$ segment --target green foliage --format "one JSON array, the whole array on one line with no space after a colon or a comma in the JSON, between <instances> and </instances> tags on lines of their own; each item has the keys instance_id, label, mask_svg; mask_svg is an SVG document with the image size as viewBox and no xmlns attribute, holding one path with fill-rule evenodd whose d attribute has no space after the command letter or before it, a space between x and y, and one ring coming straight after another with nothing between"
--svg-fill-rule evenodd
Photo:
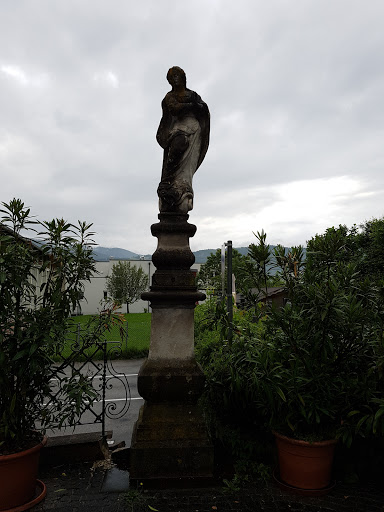
<instances>
[{"instance_id":1,"label":"green foliage","mask_svg":"<svg viewBox=\"0 0 384 512\"><path fill-rule=\"evenodd\" d=\"M253 356L258 347L263 336L264 327L262 322L255 323L251 314L247 311L235 309L233 318L234 334L231 345L226 339L227 331L227 313L221 302L212 297L195 309L195 347L196 356L203 368L206 378L206 387L202 402L213 439L218 439L237 461L256 457L260 460L270 460L269 450L270 442L262 442L271 436L264 426L266 420L260 416L260 411L257 406L257 383L253 374Z\"/></svg>"},{"instance_id":2,"label":"green foliage","mask_svg":"<svg viewBox=\"0 0 384 512\"><path fill-rule=\"evenodd\" d=\"M200 358L204 358L204 350L208 351L208 358L213 345L219 343L223 347L223 340L228 340L228 332L230 325L229 317L226 304L226 301L213 295L209 295L205 302L195 308L195 342L196 350ZM252 322L252 317L250 313L244 310L240 310L234 307L232 325L232 327L235 338L254 335L257 330L257 325Z\"/></svg>"},{"instance_id":3,"label":"green foliage","mask_svg":"<svg viewBox=\"0 0 384 512\"><path fill-rule=\"evenodd\" d=\"M341 227L328 229L324 235L318 235L309 242L306 262L302 246L287 251L281 245L269 250L264 232L257 234L258 244L250 247L249 257L253 265L254 275L249 282L267 283L272 268L277 269L277 275L285 287L288 300L284 307L276 308L266 305L262 310L255 325L248 316L247 325L236 331L232 345L224 342L226 320L222 311L222 320L216 306L212 304L206 315L211 330L214 326L211 319L216 319L216 331L222 338L212 337L211 341L200 336L197 341L197 354L207 376L206 400L217 435L224 439L227 427L258 425L259 429L272 428L291 436L311 440L339 437L349 445L355 435L371 436L384 433L383 364L384 343L383 338L384 313L383 288L377 280L378 266L367 264L368 249L361 250L361 238L357 230ZM250 445L241 441L241 436L234 435L232 448L239 453ZM370 268L370 272L363 272L364 265Z\"/></svg>"},{"instance_id":4,"label":"green foliage","mask_svg":"<svg viewBox=\"0 0 384 512\"><path fill-rule=\"evenodd\" d=\"M239 492L243 487L247 486L251 481L260 480L265 483L270 481L272 473L271 466L261 463L257 463L247 459L238 461L235 465L235 474L231 480L223 479L223 482L226 486L226 490L231 493Z\"/></svg>"},{"instance_id":5,"label":"green foliage","mask_svg":"<svg viewBox=\"0 0 384 512\"><path fill-rule=\"evenodd\" d=\"M254 311L257 316L265 315L266 300L263 305L259 302L267 297L268 287L273 286L278 286L285 287L289 293L297 276L299 275L304 265L304 249L300 246L292 248L288 250L280 244L275 246L272 251L266 241L266 234L263 230L254 234L257 240L257 244L250 244L248 254L241 268L243 286L242 291L244 298L245 307Z\"/></svg>"},{"instance_id":6,"label":"green foliage","mask_svg":"<svg viewBox=\"0 0 384 512\"><path fill-rule=\"evenodd\" d=\"M270 247L266 243L266 234L262 229L261 233L254 234L259 244L250 244L248 251L248 255L246 269L247 273L246 282L249 288L255 287L258 293L263 292L263 294L266 298L267 293L268 279L268 269L271 265L271 258Z\"/></svg>"},{"instance_id":7,"label":"green foliage","mask_svg":"<svg viewBox=\"0 0 384 512\"><path fill-rule=\"evenodd\" d=\"M148 283L148 276L141 267L131 266L130 262L120 261L112 266L112 273L107 279L107 290L108 292L114 300L120 303L126 303L127 307L127 313L129 313L129 305L140 299L141 293L147 289Z\"/></svg>"},{"instance_id":8,"label":"green foliage","mask_svg":"<svg viewBox=\"0 0 384 512\"><path fill-rule=\"evenodd\" d=\"M40 223L30 216L30 211L20 199L14 199L8 204L2 203L2 223L0 227L0 441L0 452L5 453L21 450L35 435L34 430L38 421L45 428L62 425L65 420L79 416L83 401L95 399L92 385L85 379L79 379L74 375L67 377L64 387L64 398L58 402L52 392L51 369L53 358L64 341L70 320L70 314L82 296L84 281L88 280L96 268L90 247L93 243L90 223L79 222L77 226L60 219ZM93 320L88 339L90 343L102 337L113 321L117 321L112 307ZM36 243L25 237L30 232L39 237L40 242Z\"/></svg>"},{"instance_id":9,"label":"green foliage","mask_svg":"<svg viewBox=\"0 0 384 512\"><path fill-rule=\"evenodd\" d=\"M376 285L383 285L384 279L384 255L383 251L384 241L384 218L380 219L373 219L362 224L359 228L355 225L350 228L342 224L337 228L333 227L327 229L323 235L316 235L313 239L309 241L308 250L319 253L323 250L322 245L326 244L331 240L333 236L337 236L339 241L339 250L333 254L334 261L340 261L354 263L357 269L362 276L366 277Z\"/></svg>"},{"instance_id":10,"label":"green foliage","mask_svg":"<svg viewBox=\"0 0 384 512\"><path fill-rule=\"evenodd\" d=\"M197 276L197 285L199 289L209 290L216 295L221 295L222 288L221 265L221 249L217 249L216 252L211 254L207 259L206 263L202 265ZM245 259L245 258L240 252L233 248L232 251L232 270L236 280L236 287L240 289L242 285L242 277L241 268ZM225 270L224 285L226 288L227 279L227 275ZM225 257L225 263L227 260L227 251Z\"/></svg>"},{"instance_id":11,"label":"green foliage","mask_svg":"<svg viewBox=\"0 0 384 512\"><path fill-rule=\"evenodd\" d=\"M291 436L310 439L323 439L337 436L350 444L353 433L360 430L357 419L365 408L378 399L381 377L377 367L378 355L383 343L382 334L383 319L381 311L383 305L378 288L360 273L357 265L346 257L345 230L329 229L324 235L315 237L308 244L307 260L303 271L299 257L296 267L290 268L290 263L282 253L280 259L276 258L290 300L284 308L272 309L266 319L266 337L273 346L273 350L268 352L267 375L260 380L260 395L265 397L271 416L270 423L276 429ZM349 414L356 410L356 419Z\"/></svg>"},{"instance_id":12,"label":"green foliage","mask_svg":"<svg viewBox=\"0 0 384 512\"><path fill-rule=\"evenodd\" d=\"M362 274L370 276L374 280L383 284L384 280L384 253L383 249L384 245L384 218L380 219L373 219L360 226L361 230L357 238L361 256L360 267Z\"/></svg>"},{"instance_id":13,"label":"green foliage","mask_svg":"<svg viewBox=\"0 0 384 512\"><path fill-rule=\"evenodd\" d=\"M123 499L127 507L129 507L132 512L137 506L145 506L147 499L147 498L143 493L143 489L144 488L140 487L137 489L131 489L125 493L123 495Z\"/></svg>"}]
</instances>

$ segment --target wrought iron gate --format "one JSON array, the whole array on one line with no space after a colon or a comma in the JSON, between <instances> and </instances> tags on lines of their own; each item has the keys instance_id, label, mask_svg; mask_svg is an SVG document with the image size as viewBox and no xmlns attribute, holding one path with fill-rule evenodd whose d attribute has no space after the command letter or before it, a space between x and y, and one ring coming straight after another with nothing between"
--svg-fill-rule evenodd
<instances>
[{"instance_id":1,"label":"wrought iron gate","mask_svg":"<svg viewBox=\"0 0 384 512\"><path fill-rule=\"evenodd\" d=\"M90 348L82 343L82 332L78 324L76 339L71 345L69 354L64 357L52 367L52 390L51 395L58 401L69 378L82 380L91 383L95 396L94 400L81 403L81 414L79 420L73 423L64 423L62 427L92 424L101 424L101 436L106 437L106 418L113 419L119 419L127 413L131 402L131 393L129 383L125 374L118 373L114 367L114 360L120 357L122 350L122 340L114 341L95 341ZM118 384L122 396L117 399L111 399L107 398L108 391L113 389Z\"/></svg>"}]
</instances>

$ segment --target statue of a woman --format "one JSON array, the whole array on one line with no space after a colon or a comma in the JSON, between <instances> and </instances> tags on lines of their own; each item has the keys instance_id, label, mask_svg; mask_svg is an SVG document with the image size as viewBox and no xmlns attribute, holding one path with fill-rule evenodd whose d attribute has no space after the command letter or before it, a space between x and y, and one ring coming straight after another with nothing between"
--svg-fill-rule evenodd
<instances>
[{"instance_id":1,"label":"statue of a woman","mask_svg":"<svg viewBox=\"0 0 384 512\"><path fill-rule=\"evenodd\" d=\"M171 212L186 213L193 208L193 198L192 179L194 174L204 159L209 144L210 116L208 107L197 93L186 88L186 76L184 71L176 66L170 69L167 74L167 78L173 89L168 92L162 102L163 115L156 136L158 142L164 150L164 154L161 181L158 188L159 204L160 212Z\"/></svg>"}]
</instances>

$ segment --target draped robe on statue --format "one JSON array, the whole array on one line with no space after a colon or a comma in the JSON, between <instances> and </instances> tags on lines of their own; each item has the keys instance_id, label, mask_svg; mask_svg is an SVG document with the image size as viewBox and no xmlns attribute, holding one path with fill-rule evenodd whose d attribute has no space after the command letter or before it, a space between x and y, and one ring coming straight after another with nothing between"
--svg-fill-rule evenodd
<instances>
[{"instance_id":1,"label":"draped robe on statue","mask_svg":"<svg viewBox=\"0 0 384 512\"><path fill-rule=\"evenodd\" d=\"M173 212L186 213L193 208L193 196L192 179L194 174L204 159L209 143L210 118L208 108L199 95L193 91L186 89L181 95L172 91L167 94L162 103L163 115L157 133L157 141L164 150L162 177L158 189L160 212Z\"/></svg>"}]
</instances>

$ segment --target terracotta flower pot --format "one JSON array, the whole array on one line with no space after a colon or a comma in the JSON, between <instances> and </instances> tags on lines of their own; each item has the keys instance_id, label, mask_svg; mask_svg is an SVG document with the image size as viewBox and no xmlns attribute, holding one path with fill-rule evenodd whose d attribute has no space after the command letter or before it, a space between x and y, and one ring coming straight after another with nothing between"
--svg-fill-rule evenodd
<instances>
[{"instance_id":1,"label":"terracotta flower pot","mask_svg":"<svg viewBox=\"0 0 384 512\"><path fill-rule=\"evenodd\" d=\"M331 481L332 466L335 446L337 442L336 440L330 440L310 443L305 441L292 439L274 432L278 453L280 479L285 483L293 487L304 489L323 489L328 487Z\"/></svg>"},{"instance_id":2,"label":"terracotta flower pot","mask_svg":"<svg viewBox=\"0 0 384 512\"><path fill-rule=\"evenodd\" d=\"M36 484L40 451L47 441L45 436L41 443L27 450L13 454L0 456L0 510L2 511L16 508L28 503L34 498L36 489ZM19 510L27 510L24 507Z\"/></svg>"}]
</instances>

